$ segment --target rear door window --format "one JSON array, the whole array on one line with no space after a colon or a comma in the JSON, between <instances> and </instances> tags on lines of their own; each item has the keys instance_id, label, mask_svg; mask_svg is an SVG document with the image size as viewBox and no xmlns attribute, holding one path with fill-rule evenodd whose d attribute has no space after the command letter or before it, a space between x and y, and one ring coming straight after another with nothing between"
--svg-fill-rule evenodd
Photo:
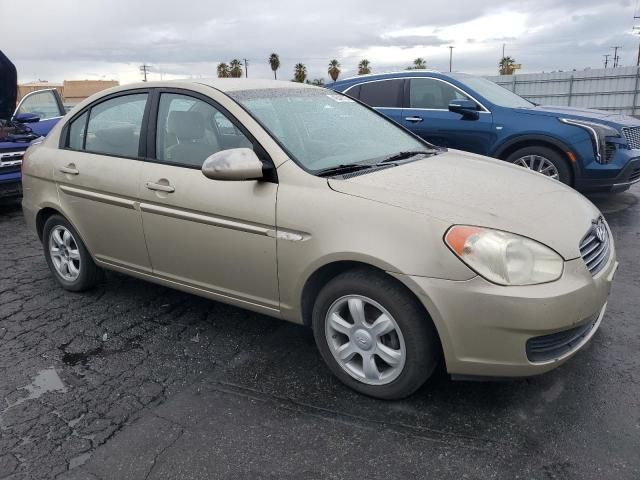
<instances>
[{"instance_id":1,"label":"rear door window","mask_svg":"<svg viewBox=\"0 0 640 480\"><path fill-rule=\"evenodd\" d=\"M128 157L138 157L143 118L148 94L142 93L119 96L100 103L91 108L86 135L85 149L90 152L107 154Z\"/></svg>"},{"instance_id":2,"label":"rear door window","mask_svg":"<svg viewBox=\"0 0 640 480\"><path fill-rule=\"evenodd\" d=\"M365 83L361 84L358 98L366 104L373 107L392 108L402 108L402 103L403 79L393 79L391 80L384 80ZM346 93L350 95L353 89Z\"/></svg>"}]
</instances>

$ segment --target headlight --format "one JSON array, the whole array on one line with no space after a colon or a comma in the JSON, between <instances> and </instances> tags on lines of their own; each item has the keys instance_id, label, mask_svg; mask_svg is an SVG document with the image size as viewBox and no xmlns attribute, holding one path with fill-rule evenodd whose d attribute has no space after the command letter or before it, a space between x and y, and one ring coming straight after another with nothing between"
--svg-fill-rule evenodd
<instances>
[{"instance_id":1,"label":"headlight","mask_svg":"<svg viewBox=\"0 0 640 480\"><path fill-rule=\"evenodd\" d=\"M472 226L452 226L445 235L445 241L449 248L466 264L477 273L491 282L502 285L529 285L555 281L561 276L564 262L558 254L547 246L522 236L502 231Z\"/></svg>"},{"instance_id":2,"label":"headlight","mask_svg":"<svg viewBox=\"0 0 640 480\"><path fill-rule=\"evenodd\" d=\"M566 124L577 126L586 130L589 134L592 140L596 161L600 163L607 163L605 152L606 152L606 137L620 137L620 133L612 127L602 124L587 121L563 118L559 118L560 121Z\"/></svg>"}]
</instances>

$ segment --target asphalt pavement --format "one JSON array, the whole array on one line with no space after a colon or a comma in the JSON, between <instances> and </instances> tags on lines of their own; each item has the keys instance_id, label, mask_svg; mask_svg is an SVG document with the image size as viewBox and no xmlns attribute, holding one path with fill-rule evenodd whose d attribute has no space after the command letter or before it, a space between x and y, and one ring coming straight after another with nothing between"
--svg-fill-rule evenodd
<instances>
[{"instance_id":1,"label":"asphalt pavement","mask_svg":"<svg viewBox=\"0 0 640 480\"><path fill-rule=\"evenodd\" d=\"M40 243L25 227L18 202L0 206L0 479L356 479L640 479L640 474L640 184L625 194L593 199L604 212L614 234L620 265L603 325L587 347L565 365L543 376L504 382L452 382L442 368L418 393L403 401L385 402L358 395L335 380L324 366L308 329L113 273L96 289L80 295L60 289L47 269Z\"/></svg>"}]
</instances>

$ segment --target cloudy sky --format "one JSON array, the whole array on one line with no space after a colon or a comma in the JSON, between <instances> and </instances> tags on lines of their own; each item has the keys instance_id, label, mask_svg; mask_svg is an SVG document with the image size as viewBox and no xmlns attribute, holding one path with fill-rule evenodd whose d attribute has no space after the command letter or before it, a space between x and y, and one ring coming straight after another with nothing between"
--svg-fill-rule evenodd
<instances>
[{"instance_id":1,"label":"cloudy sky","mask_svg":"<svg viewBox=\"0 0 640 480\"><path fill-rule=\"evenodd\" d=\"M612 46L619 45L620 65L635 65L639 37L632 34L633 16L639 14L638 0L408 0L401 1L351 0L310 2L301 0L237 0L232 2L211 0L45 0L0 0L0 48L16 63L20 83L41 79L56 82L66 79L117 79L123 83L140 80L139 65L145 63L152 65L151 79L214 76L217 63L235 58L248 59L250 77L270 78L272 74L266 60L271 52L279 53L282 62L279 78L292 79L293 65L299 62L306 64L311 78L327 77L326 65L334 57L341 62L344 77L353 74L360 59L367 58L377 72L405 68L416 57L426 58L430 68L448 70L449 44L454 46L454 70L480 74L494 74L505 43L507 54L523 65L523 72L532 72L603 67L603 54L613 53Z\"/></svg>"}]
</instances>

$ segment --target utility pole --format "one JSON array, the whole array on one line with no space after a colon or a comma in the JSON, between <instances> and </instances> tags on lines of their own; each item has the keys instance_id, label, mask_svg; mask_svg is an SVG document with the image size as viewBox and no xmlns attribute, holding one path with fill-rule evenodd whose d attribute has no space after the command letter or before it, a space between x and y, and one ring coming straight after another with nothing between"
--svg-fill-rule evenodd
<instances>
[{"instance_id":1,"label":"utility pole","mask_svg":"<svg viewBox=\"0 0 640 480\"><path fill-rule=\"evenodd\" d=\"M604 56L603 54L604 60L604 68L606 69L608 66L609 60L609 56L610 58L611 54L605 54Z\"/></svg>"},{"instance_id":2,"label":"utility pole","mask_svg":"<svg viewBox=\"0 0 640 480\"><path fill-rule=\"evenodd\" d=\"M502 50L502 58L505 58L505 49L506 45L507 44L503 43Z\"/></svg>"},{"instance_id":3,"label":"utility pole","mask_svg":"<svg viewBox=\"0 0 640 480\"><path fill-rule=\"evenodd\" d=\"M245 78L248 78L248 62L246 58L242 59L244 60L245 74Z\"/></svg>"},{"instance_id":4,"label":"utility pole","mask_svg":"<svg viewBox=\"0 0 640 480\"><path fill-rule=\"evenodd\" d=\"M637 62L636 66L640 66L640 43L638 49ZM640 27L634 25L633 30L637 32L639 29L640 31ZM640 16L634 16L634 20L636 20L640 19Z\"/></svg>"},{"instance_id":5,"label":"utility pole","mask_svg":"<svg viewBox=\"0 0 640 480\"><path fill-rule=\"evenodd\" d=\"M449 72L452 72L452 57L454 46L450 46L448 47L450 50L450 55L449 68Z\"/></svg>"},{"instance_id":6,"label":"utility pole","mask_svg":"<svg viewBox=\"0 0 640 480\"><path fill-rule=\"evenodd\" d=\"M614 50L613 63L613 68L614 68L618 67L619 63L619 56L617 55L618 49L623 48L620 46L612 46L614 47L610 47Z\"/></svg>"},{"instance_id":7,"label":"utility pole","mask_svg":"<svg viewBox=\"0 0 640 480\"><path fill-rule=\"evenodd\" d=\"M147 74L151 66L151 65L144 64L140 66L140 72L143 73L143 82L147 82Z\"/></svg>"}]
</instances>

